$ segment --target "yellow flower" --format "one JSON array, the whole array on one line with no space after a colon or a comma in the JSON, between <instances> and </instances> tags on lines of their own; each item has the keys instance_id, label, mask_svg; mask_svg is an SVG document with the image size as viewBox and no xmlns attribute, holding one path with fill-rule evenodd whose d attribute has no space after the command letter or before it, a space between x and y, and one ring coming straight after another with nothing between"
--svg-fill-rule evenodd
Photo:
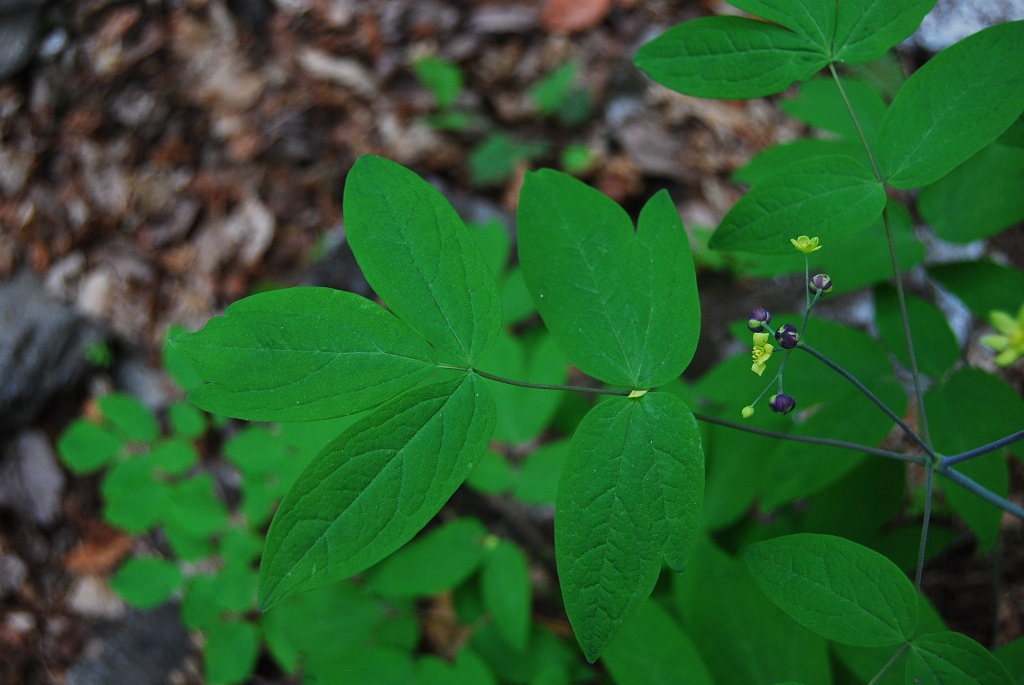
<instances>
[{"instance_id":1,"label":"yellow flower","mask_svg":"<svg viewBox=\"0 0 1024 685\"><path fill-rule=\"evenodd\" d=\"M818 237L810 238L807 236L801 236L796 239L791 239L791 242L797 250L805 254L809 254L822 248L818 243Z\"/></svg>"},{"instance_id":2,"label":"yellow flower","mask_svg":"<svg viewBox=\"0 0 1024 685\"><path fill-rule=\"evenodd\" d=\"M991 325L1002 334L985 336L980 340L983 344L999 352L995 360L996 364L1004 367L1012 364L1024 354L1024 306L1022 306L1015 319L1005 312L999 311L992 311L989 316Z\"/></svg>"},{"instance_id":3,"label":"yellow flower","mask_svg":"<svg viewBox=\"0 0 1024 685\"><path fill-rule=\"evenodd\" d=\"M753 415L755 411L753 406L746 406L741 410L741 414L743 418L749 418Z\"/></svg>"},{"instance_id":4,"label":"yellow flower","mask_svg":"<svg viewBox=\"0 0 1024 685\"><path fill-rule=\"evenodd\" d=\"M753 334L752 367L752 371L758 375L762 375L765 368L765 364L770 357L774 349L773 345L768 343L769 335L767 332L762 332Z\"/></svg>"}]
</instances>

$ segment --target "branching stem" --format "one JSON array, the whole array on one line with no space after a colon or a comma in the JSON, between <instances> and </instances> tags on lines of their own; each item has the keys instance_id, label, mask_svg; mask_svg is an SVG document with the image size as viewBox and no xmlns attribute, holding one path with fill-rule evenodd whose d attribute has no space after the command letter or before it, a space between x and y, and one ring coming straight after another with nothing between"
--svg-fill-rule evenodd
<instances>
[{"instance_id":1,"label":"branching stem","mask_svg":"<svg viewBox=\"0 0 1024 685\"><path fill-rule=\"evenodd\" d=\"M933 487L933 474L935 462L929 459L925 465L926 474L925 487L925 504L922 527L920 538L914 585L916 590L920 595L923 570L926 555L926 547L929 530L932 505Z\"/></svg>"},{"instance_id":2,"label":"branching stem","mask_svg":"<svg viewBox=\"0 0 1024 685\"><path fill-rule=\"evenodd\" d=\"M909 647L909 643L905 643L869 682L868 685L875 685L882 677L894 664L898 659Z\"/></svg>"}]
</instances>

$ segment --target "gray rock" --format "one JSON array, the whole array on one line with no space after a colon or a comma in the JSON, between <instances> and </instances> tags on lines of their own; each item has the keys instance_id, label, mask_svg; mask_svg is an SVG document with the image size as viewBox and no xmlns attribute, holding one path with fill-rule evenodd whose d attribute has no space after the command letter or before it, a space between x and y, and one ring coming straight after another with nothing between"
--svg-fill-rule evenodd
<instances>
[{"instance_id":1,"label":"gray rock","mask_svg":"<svg viewBox=\"0 0 1024 685\"><path fill-rule=\"evenodd\" d=\"M534 6L516 4L510 5L484 6L474 10L469 22L470 30L476 33L483 34L526 33L534 29L539 23L539 12Z\"/></svg>"},{"instance_id":2,"label":"gray rock","mask_svg":"<svg viewBox=\"0 0 1024 685\"><path fill-rule=\"evenodd\" d=\"M64 685L166 685L171 679L171 672L182 668L183 663L193 652L187 632L179 620L176 606L166 605L148 612L131 611L124 620L99 629L97 640L85 648L84 652L65 674Z\"/></svg>"},{"instance_id":3,"label":"gray rock","mask_svg":"<svg viewBox=\"0 0 1024 685\"><path fill-rule=\"evenodd\" d=\"M95 325L80 317L68 307L48 297L43 284L33 275L27 272L11 280L0 283L0 433L13 431L32 422L58 394L68 391L83 379L90 366L85 354L89 347L102 341L104 336Z\"/></svg>"},{"instance_id":4,"label":"gray rock","mask_svg":"<svg viewBox=\"0 0 1024 685\"><path fill-rule=\"evenodd\" d=\"M60 499L66 480L46 435L40 431L25 431L17 436L0 463L0 507L10 508L44 528L51 525L57 520L60 511Z\"/></svg>"},{"instance_id":5,"label":"gray rock","mask_svg":"<svg viewBox=\"0 0 1024 685\"><path fill-rule=\"evenodd\" d=\"M28 577L28 567L22 559L13 553L8 553L0 552L0 601L17 592Z\"/></svg>"},{"instance_id":6,"label":"gray rock","mask_svg":"<svg viewBox=\"0 0 1024 685\"><path fill-rule=\"evenodd\" d=\"M4 80L21 70L33 56L38 38L40 11L46 0L0 0L0 80Z\"/></svg>"},{"instance_id":7,"label":"gray rock","mask_svg":"<svg viewBox=\"0 0 1024 685\"><path fill-rule=\"evenodd\" d=\"M983 29L1000 23L1024 19L1024 0L939 0L933 10L926 16L921 25L910 39L920 47L933 52L939 51Z\"/></svg>"}]
</instances>

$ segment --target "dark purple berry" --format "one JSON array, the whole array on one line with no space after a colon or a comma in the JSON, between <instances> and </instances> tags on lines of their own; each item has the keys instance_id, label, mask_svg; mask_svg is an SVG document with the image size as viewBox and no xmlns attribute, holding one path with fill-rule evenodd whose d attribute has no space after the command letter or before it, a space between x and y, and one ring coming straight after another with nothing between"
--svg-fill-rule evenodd
<instances>
[{"instance_id":1,"label":"dark purple berry","mask_svg":"<svg viewBox=\"0 0 1024 685\"><path fill-rule=\"evenodd\" d=\"M757 308L751 312L748 322L748 329L752 332L763 332L764 328L763 324L770 323L772 317L770 312L763 308Z\"/></svg>"},{"instance_id":2,"label":"dark purple berry","mask_svg":"<svg viewBox=\"0 0 1024 685\"><path fill-rule=\"evenodd\" d=\"M819 291L823 294L829 293L832 289L832 283L830 277L826 274L817 274L811 278L809 288L810 291L813 295Z\"/></svg>"},{"instance_id":3,"label":"dark purple berry","mask_svg":"<svg viewBox=\"0 0 1024 685\"><path fill-rule=\"evenodd\" d=\"M783 349L791 349L797 346L799 339L799 335L796 327L792 324L783 324L775 333L775 338Z\"/></svg>"},{"instance_id":4,"label":"dark purple berry","mask_svg":"<svg viewBox=\"0 0 1024 685\"><path fill-rule=\"evenodd\" d=\"M796 405L795 399L793 397L786 394L777 394L770 397L769 406L773 412L784 415L792 411Z\"/></svg>"}]
</instances>

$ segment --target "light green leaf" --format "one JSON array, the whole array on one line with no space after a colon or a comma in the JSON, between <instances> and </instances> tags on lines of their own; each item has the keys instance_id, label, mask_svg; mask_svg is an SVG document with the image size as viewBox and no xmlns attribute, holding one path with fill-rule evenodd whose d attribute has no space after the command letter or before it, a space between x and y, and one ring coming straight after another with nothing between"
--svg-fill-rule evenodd
<instances>
[{"instance_id":1,"label":"light green leaf","mask_svg":"<svg viewBox=\"0 0 1024 685\"><path fill-rule=\"evenodd\" d=\"M851 116L840 91L834 80L821 78L801 84L798 97L781 101L779 106L785 112L799 119L811 127L831 132L846 140L862 146L856 124ZM843 83L844 89L869 144L874 144L886 112L886 104L876 89L863 81L845 79Z\"/></svg>"},{"instance_id":2,"label":"light green leaf","mask_svg":"<svg viewBox=\"0 0 1024 685\"><path fill-rule=\"evenodd\" d=\"M227 508L217 495L214 480L210 474L202 473L180 483L173 488L165 516L165 524L178 526L187 533L197 537L206 537L220 531L226 524L228 515Z\"/></svg>"},{"instance_id":3,"label":"light green leaf","mask_svg":"<svg viewBox=\"0 0 1024 685\"><path fill-rule=\"evenodd\" d=\"M512 470L506 458L488 449L467 479L466 484L477 491L487 494L496 494L509 491L514 485L516 481L516 475Z\"/></svg>"},{"instance_id":4,"label":"light green leaf","mask_svg":"<svg viewBox=\"0 0 1024 685\"><path fill-rule=\"evenodd\" d=\"M206 420L203 413L187 402L177 402L168 409L168 415L173 431L182 436L192 438L198 438L206 432Z\"/></svg>"},{"instance_id":5,"label":"light green leaf","mask_svg":"<svg viewBox=\"0 0 1024 685\"><path fill-rule=\"evenodd\" d=\"M290 594L353 575L389 555L411 539L435 515L478 463L494 430L496 409L485 383L475 374L410 390L366 416L325 447L308 466L285 497L270 527L260 573L260 606L265 609Z\"/></svg>"},{"instance_id":6,"label":"light green leaf","mask_svg":"<svg viewBox=\"0 0 1024 685\"><path fill-rule=\"evenodd\" d=\"M104 499L104 519L115 526L128 532L137 534L147 531L159 521L165 510L170 494L170 487L153 476L150 462L144 457L134 457L119 464L107 474L99 488Z\"/></svg>"},{"instance_id":7,"label":"light green leaf","mask_svg":"<svg viewBox=\"0 0 1024 685\"><path fill-rule=\"evenodd\" d=\"M936 0L845 0L836 4L838 13L832 53L837 61L851 63L867 62L880 57L891 47L901 42L912 34L935 4Z\"/></svg>"},{"instance_id":8,"label":"light green leaf","mask_svg":"<svg viewBox=\"0 0 1024 685\"><path fill-rule=\"evenodd\" d=\"M928 269L929 274L951 292L964 302L974 315L983 320L987 320L991 310L999 310L1010 313L1016 312L1024 300L1024 273L1019 270L1000 265L988 260L980 260L935 266Z\"/></svg>"},{"instance_id":9,"label":"light green leaf","mask_svg":"<svg viewBox=\"0 0 1024 685\"><path fill-rule=\"evenodd\" d=\"M1013 685L1014 681L1006 669L990 652L966 635L954 632L943 632L922 636L912 641L906 668L906 684L911 685Z\"/></svg>"},{"instance_id":10,"label":"light green leaf","mask_svg":"<svg viewBox=\"0 0 1024 685\"><path fill-rule=\"evenodd\" d=\"M497 284L476 243L455 211L439 192L414 173L390 160L365 154L358 159L350 172L345 185L344 208L347 238L369 284L395 314L426 339L466 363L474 364L492 343L501 326L501 308Z\"/></svg>"},{"instance_id":11,"label":"light green leaf","mask_svg":"<svg viewBox=\"0 0 1024 685\"><path fill-rule=\"evenodd\" d=\"M556 500L558 484L570 451L570 441L564 440L545 444L528 455L521 465L519 479L515 493L517 499L530 504L544 504L553 505Z\"/></svg>"},{"instance_id":12,"label":"light green leaf","mask_svg":"<svg viewBox=\"0 0 1024 685\"><path fill-rule=\"evenodd\" d=\"M520 653L526 649L529 636L532 605L532 586L530 581L528 561L524 553L512 542L501 540L487 554L481 576L481 589L485 605L492 615L496 624L510 645Z\"/></svg>"},{"instance_id":13,"label":"light green leaf","mask_svg":"<svg viewBox=\"0 0 1024 685\"><path fill-rule=\"evenodd\" d=\"M762 17L802 35L816 45L825 56L831 54L832 44L836 20L836 8L834 3L820 0L729 0L730 4L749 13Z\"/></svg>"},{"instance_id":14,"label":"light green leaf","mask_svg":"<svg viewBox=\"0 0 1024 685\"><path fill-rule=\"evenodd\" d=\"M138 557L127 560L110 580L111 587L129 603L136 608L147 609L155 607L166 601L181 585L183 577L176 564L157 557Z\"/></svg>"},{"instance_id":15,"label":"light green leaf","mask_svg":"<svg viewBox=\"0 0 1024 685\"><path fill-rule=\"evenodd\" d=\"M205 681L211 685L233 685L247 680L254 670L259 651L260 642L257 627L243 620L211 624L204 632L205 641L204 646Z\"/></svg>"},{"instance_id":16,"label":"light green leaf","mask_svg":"<svg viewBox=\"0 0 1024 685\"><path fill-rule=\"evenodd\" d=\"M870 167L870 161L861 143L842 140L830 140L818 138L801 138L790 142L772 146L758 153L745 164L734 172L732 178L738 183L754 185L781 172L782 168L799 161L826 156L841 156L853 158L866 167Z\"/></svg>"},{"instance_id":17,"label":"light green leaf","mask_svg":"<svg viewBox=\"0 0 1024 685\"><path fill-rule=\"evenodd\" d=\"M383 561L370 577L369 587L382 595L395 598L429 596L454 588L467 579L477 568L483 559L484 551L482 544L486 529L477 519L463 517L432 530L399 550Z\"/></svg>"},{"instance_id":18,"label":"light green leaf","mask_svg":"<svg viewBox=\"0 0 1024 685\"><path fill-rule=\"evenodd\" d=\"M256 571L247 564L234 562L226 564L216 576L216 591L218 603L226 609L233 612L240 613L251 611L255 606L257 583L258 579Z\"/></svg>"},{"instance_id":19,"label":"light green leaf","mask_svg":"<svg viewBox=\"0 0 1024 685\"><path fill-rule=\"evenodd\" d=\"M172 324L168 329L164 339L163 350L163 362L165 370L178 385L182 389L189 392L202 385L203 381L192 367L188 359L170 344L170 340L191 333L186 328L178 324Z\"/></svg>"},{"instance_id":20,"label":"light green leaf","mask_svg":"<svg viewBox=\"0 0 1024 685\"><path fill-rule=\"evenodd\" d=\"M471 184L478 188L501 185L511 177L518 164L543 156L547 150L547 144L542 141L532 141L520 142L501 132L490 134L472 150L468 160Z\"/></svg>"},{"instance_id":21,"label":"light green leaf","mask_svg":"<svg viewBox=\"0 0 1024 685\"><path fill-rule=\"evenodd\" d=\"M76 475L85 475L95 472L112 461L121 452L122 440L103 427L84 419L76 419L61 436L57 443L57 449L65 465Z\"/></svg>"},{"instance_id":22,"label":"light green leaf","mask_svg":"<svg viewBox=\"0 0 1024 685\"><path fill-rule=\"evenodd\" d=\"M264 292L229 305L223 317L214 318L198 333L173 339L172 345L189 358L197 372L209 383L194 390L188 399L196 405L210 412L256 421L308 421L350 414L375 406L424 379L434 368L434 354L426 342L384 308L356 294L327 288L300 287Z\"/></svg>"},{"instance_id":23,"label":"light green leaf","mask_svg":"<svg viewBox=\"0 0 1024 685\"><path fill-rule=\"evenodd\" d=\"M937 181L1001 135L1020 115L1024 107L1024 20L996 25L979 32L942 51L923 66L907 81L888 110L880 132L877 156L883 178L892 186L902 189L922 187Z\"/></svg>"},{"instance_id":24,"label":"light green leaf","mask_svg":"<svg viewBox=\"0 0 1024 685\"><path fill-rule=\"evenodd\" d=\"M639 49L633 62L656 81L669 88L688 95L710 98L745 99L769 95L780 92L797 80L806 80L828 63L822 49L812 41L784 28L746 18L721 16L700 18L675 26Z\"/></svg>"},{"instance_id":25,"label":"light green leaf","mask_svg":"<svg viewBox=\"0 0 1024 685\"><path fill-rule=\"evenodd\" d=\"M606 647L602 659L616 685L677 685L684 682L690 685L715 685L712 677L693 643L666 611L649 598L633 617L625 623L622 630Z\"/></svg>"},{"instance_id":26,"label":"light green leaf","mask_svg":"<svg viewBox=\"0 0 1024 685\"><path fill-rule=\"evenodd\" d=\"M1024 193L1019 192L1024 183L1024 149L992 143L934 183L922 188L917 205L922 216L934 229L937 235L952 242L963 243L988 237L1024 220Z\"/></svg>"},{"instance_id":27,"label":"light green leaf","mask_svg":"<svg viewBox=\"0 0 1024 685\"><path fill-rule=\"evenodd\" d=\"M179 475L187 471L199 461L199 455L192 443L186 440L178 439L169 439L154 445L149 455L149 460L152 466L164 474Z\"/></svg>"},{"instance_id":28,"label":"light green leaf","mask_svg":"<svg viewBox=\"0 0 1024 685\"><path fill-rule=\"evenodd\" d=\"M569 458L559 485L555 525L556 555L566 612L587 658L593 662L622 626L638 610L653 589L664 561L678 572L689 556L699 522L704 480L703 455L696 421L681 400L665 392L650 392L637 399L615 397L597 405L582 422L574 435Z\"/></svg>"},{"instance_id":29,"label":"light green leaf","mask_svg":"<svg viewBox=\"0 0 1024 685\"><path fill-rule=\"evenodd\" d=\"M918 618L916 592L904 573L884 556L850 541L834 536L804 533L760 542L747 548L745 555L747 565L762 591L792 618L805 627L833 641L864 647L896 644L913 637Z\"/></svg>"},{"instance_id":30,"label":"light green leaf","mask_svg":"<svg viewBox=\"0 0 1024 685\"><path fill-rule=\"evenodd\" d=\"M539 112L546 115L551 114L559 110L571 93L574 82L577 77L579 69L574 63L568 62L552 72L530 89L528 94L535 104Z\"/></svg>"},{"instance_id":31,"label":"light green leaf","mask_svg":"<svg viewBox=\"0 0 1024 685\"><path fill-rule=\"evenodd\" d=\"M243 528L233 528L220 537L220 553L226 564L248 564L257 558L262 551L264 542L263 537L255 534Z\"/></svg>"},{"instance_id":32,"label":"light green leaf","mask_svg":"<svg viewBox=\"0 0 1024 685\"><path fill-rule=\"evenodd\" d=\"M182 621L190 630L197 630L210 626L218 621L223 610L219 602L218 593L219 589L216 577L211 575L204 574L195 576L191 579L180 607Z\"/></svg>"},{"instance_id":33,"label":"light green leaf","mask_svg":"<svg viewBox=\"0 0 1024 685\"><path fill-rule=\"evenodd\" d=\"M905 297L919 371L937 379L954 366L960 357L959 345L944 315L937 307L914 295L908 293ZM906 368L911 368L897 295L894 287L880 286L875 289L876 320L882 340Z\"/></svg>"},{"instance_id":34,"label":"light green leaf","mask_svg":"<svg viewBox=\"0 0 1024 685\"><path fill-rule=\"evenodd\" d=\"M464 81L462 70L458 65L446 59L430 56L425 56L413 61L413 68L417 77L433 94L439 108L447 109L455 102L462 90Z\"/></svg>"},{"instance_id":35,"label":"light green leaf","mask_svg":"<svg viewBox=\"0 0 1024 685\"><path fill-rule=\"evenodd\" d=\"M107 420L131 439L140 442L151 442L160 436L160 429L155 417L138 399L125 393L115 392L98 398L98 404L103 415Z\"/></svg>"},{"instance_id":36,"label":"light green leaf","mask_svg":"<svg viewBox=\"0 0 1024 685\"><path fill-rule=\"evenodd\" d=\"M802 235L817 236L823 245L867 228L880 216L886 202L884 187L874 177L869 169L851 158L839 156L821 156L792 163L755 185L727 214L710 241L710 248L722 250L738 250L766 254L787 254L795 250L789 240Z\"/></svg>"},{"instance_id":37,"label":"light green leaf","mask_svg":"<svg viewBox=\"0 0 1024 685\"><path fill-rule=\"evenodd\" d=\"M503 322L505 326L509 327L521 322L536 312L536 308L525 282L522 269L518 266L511 270L500 286L500 290L503 312Z\"/></svg>"},{"instance_id":38,"label":"light green leaf","mask_svg":"<svg viewBox=\"0 0 1024 685\"><path fill-rule=\"evenodd\" d=\"M440 658L428 655L421 658L416 676L415 685L498 685L496 680L485 662L469 649L463 648L456 657L455 661L451 663Z\"/></svg>"},{"instance_id":39,"label":"light green leaf","mask_svg":"<svg viewBox=\"0 0 1024 685\"><path fill-rule=\"evenodd\" d=\"M584 372L608 383L646 389L661 385L679 376L692 358L699 332L700 312L694 268L688 238L668 193L663 191L654 196L641 211L637 231L625 211L604 194L567 175L550 169L526 174L518 207L519 256L528 287L547 327L569 359Z\"/></svg>"},{"instance_id":40,"label":"light green leaf","mask_svg":"<svg viewBox=\"0 0 1024 685\"><path fill-rule=\"evenodd\" d=\"M499 280L505 273L511 251L511 239L508 231L498 219L492 219L484 223L471 223L467 225L468 232L472 235L481 251L483 257L495 277Z\"/></svg>"}]
</instances>

